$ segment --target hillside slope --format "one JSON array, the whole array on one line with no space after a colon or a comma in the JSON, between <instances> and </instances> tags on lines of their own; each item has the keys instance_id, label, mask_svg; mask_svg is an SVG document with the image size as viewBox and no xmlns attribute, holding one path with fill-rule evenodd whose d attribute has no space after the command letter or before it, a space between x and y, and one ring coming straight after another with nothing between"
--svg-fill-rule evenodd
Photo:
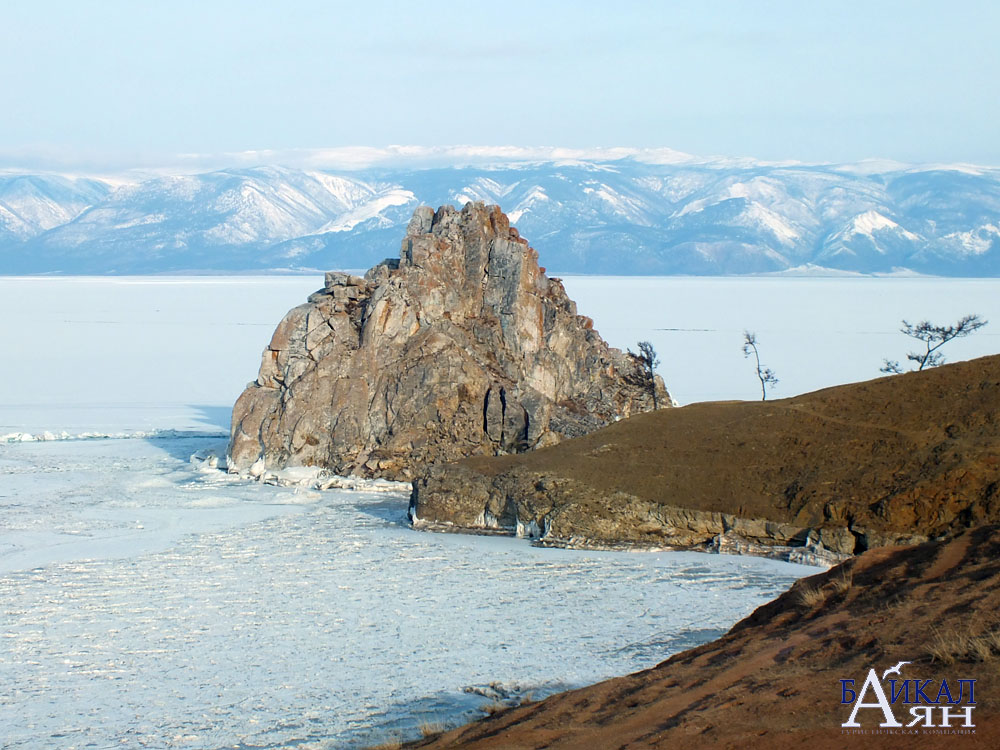
<instances>
[{"instance_id":1,"label":"hillside slope","mask_svg":"<svg viewBox=\"0 0 1000 750\"><path fill-rule=\"evenodd\" d=\"M795 547L816 542L837 553L854 554L879 545L919 541L978 524L1000 521L1000 356L991 356L925 371L832 388L792 398L773 401L700 403L630 418L583 437L523 455L470 459L429 469L415 481L411 510L415 525L441 529L494 530L540 537L543 543L576 545L629 543L689 547L725 542Z\"/></svg>"}]
</instances>

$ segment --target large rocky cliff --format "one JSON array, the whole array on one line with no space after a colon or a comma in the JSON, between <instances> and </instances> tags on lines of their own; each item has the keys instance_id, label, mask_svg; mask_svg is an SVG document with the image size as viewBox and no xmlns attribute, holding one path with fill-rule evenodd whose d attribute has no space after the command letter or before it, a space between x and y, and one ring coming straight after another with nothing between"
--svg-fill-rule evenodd
<instances>
[{"instance_id":1,"label":"large rocky cliff","mask_svg":"<svg viewBox=\"0 0 1000 750\"><path fill-rule=\"evenodd\" d=\"M234 406L229 458L231 471L276 469L291 466L320 466L338 473L408 480L428 464L471 456L517 453L585 434L621 418L655 408L671 402L659 377L651 387L636 359L608 346L567 296L559 280L546 277L536 255L498 207L469 202L463 209L419 207L409 224L398 261L392 258L370 269L363 278L341 273L327 273L325 286L281 320L264 354L257 380L250 384Z\"/></svg>"}]
</instances>

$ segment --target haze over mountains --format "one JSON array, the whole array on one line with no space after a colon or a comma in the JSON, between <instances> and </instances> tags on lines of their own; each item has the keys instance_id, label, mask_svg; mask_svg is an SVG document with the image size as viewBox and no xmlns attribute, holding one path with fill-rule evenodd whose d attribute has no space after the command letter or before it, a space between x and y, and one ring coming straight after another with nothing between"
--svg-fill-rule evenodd
<instances>
[{"instance_id":1,"label":"haze over mountains","mask_svg":"<svg viewBox=\"0 0 1000 750\"><path fill-rule=\"evenodd\" d=\"M472 199L499 204L540 255L540 262L553 272L620 274L733 274L783 272L919 273L958 276L1000 276L1000 169L967 166L918 166L873 162L845 165L774 164L734 159L700 159L669 151L606 150L590 153L516 149L506 158L453 149L443 157L466 166L443 166L418 149L397 160L373 149L352 166L245 166L186 174L153 174L107 177L0 171L0 273L121 273L285 271L366 267L396 253L404 228L417 204L462 204Z\"/></svg>"}]
</instances>

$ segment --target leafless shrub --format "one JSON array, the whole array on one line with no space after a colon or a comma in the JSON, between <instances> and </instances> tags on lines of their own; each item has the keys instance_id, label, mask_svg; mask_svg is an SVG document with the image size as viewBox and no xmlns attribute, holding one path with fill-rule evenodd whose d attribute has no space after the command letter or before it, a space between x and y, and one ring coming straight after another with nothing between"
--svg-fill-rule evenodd
<instances>
[{"instance_id":1,"label":"leafless shrub","mask_svg":"<svg viewBox=\"0 0 1000 750\"><path fill-rule=\"evenodd\" d=\"M773 388L779 381L774 372L769 368L762 366L759 355L757 338L755 332L744 331L744 341L742 349L746 359L753 354L755 360L756 374L760 382L762 393L762 400L766 400L767 390L769 387Z\"/></svg>"}]
</instances>

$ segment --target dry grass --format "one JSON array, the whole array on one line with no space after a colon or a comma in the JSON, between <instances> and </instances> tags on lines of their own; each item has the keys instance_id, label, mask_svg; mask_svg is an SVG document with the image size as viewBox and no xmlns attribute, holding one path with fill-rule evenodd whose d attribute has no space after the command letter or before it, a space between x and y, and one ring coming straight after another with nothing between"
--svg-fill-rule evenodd
<instances>
[{"instance_id":1,"label":"dry grass","mask_svg":"<svg viewBox=\"0 0 1000 750\"><path fill-rule=\"evenodd\" d=\"M853 585L853 572L844 566L826 585L832 585L835 594L845 594L850 591Z\"/></svg>"},{"instance_id":2,"label":"dry grass","mask_svg":"<svg viewBox=\"0 0 1000 750\"><path fill-rule=\"evenodd\" d=\"M806 586L798 594L799 603L805 607L811 609L822 602L826 601L827 595L823 589L812 586Z\"/></svg>"},{"instance_id":3,"label":"dry grass","mask_svg":"<svg viewBox=\"0 0 1000 750\"><path fill-rule=\"evenodd\" d=\"M504 711L511 707L507 704L499 700L495 700L482 706L481 709L486 715L491 716Z\"/></svg>"},{"instance_id":4,"label":"dry grass","mask_svg":"<svg viewBox=\"0 0 1000 750\"><path fill-rule=\"evenodd\" d=\"M979 634L952 629L945 631L934 630L934 637L927 649L927 653L933 660L949 665L957 661L988 662L994 660L1000 653L1000 631L995 630Z\"/></svg>"},{"instance_id":5,"label":"dry grass","mask_svg":"<svg viewBox=\"0 0 1000 750\"><path fill-rule=\"evenodd\" d=\"M420 724L419 729L420 733L423 738L427 738L434 737L441 734L445 731L445 725L439 722L424 722Z\"/></svg>"},{"instance_id":6,"label":"dry grass","mask_svg":"<svg viewBox=\"0 0 1000 750\"><path fill-rule=\"evenodd\" d=\"M393 740L389 740L380 744L375 746L371 746L368 750L400 750L402 747L402 742L398 739Z\"/></svg>"},{"instance_id":7,"label":"dry grass","mask_svg":"<svg viewBox=\"0 0 1000 750\"><path fill-rule=\"evenodd\" d=\"M830 597L845 595L853 587L853 575L849 569L842 568L838 573L829 578L820 586L806 586L801 589L798 595L799 603L809 609L827 601Z\"/></svg>"}]
</instances>

